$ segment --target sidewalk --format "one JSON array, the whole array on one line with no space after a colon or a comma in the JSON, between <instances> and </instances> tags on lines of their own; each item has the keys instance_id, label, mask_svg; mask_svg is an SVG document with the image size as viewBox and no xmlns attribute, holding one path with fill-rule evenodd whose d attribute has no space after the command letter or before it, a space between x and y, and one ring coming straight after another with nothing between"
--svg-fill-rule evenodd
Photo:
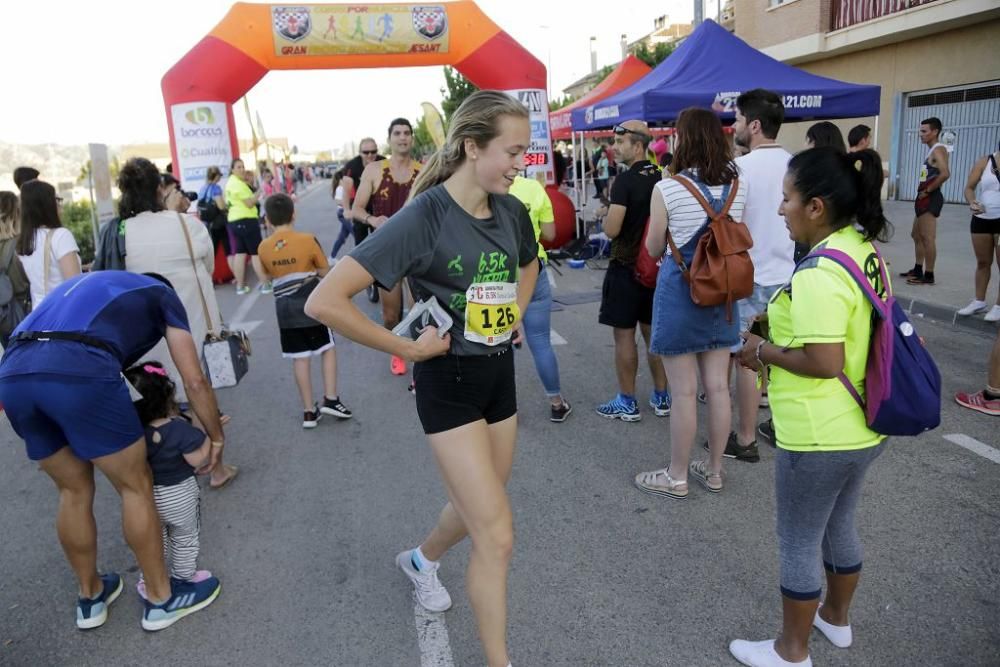
<instances>
[{"instance_id":1,"label":"sidewalk","mask_svg":"<svg viewBox=\"0 0 1000 667\"><path fill-rule=\"evenodd\" d=\"M966 205L946 204L938 221L937 240L937 255L934 286L909 285L899 274L912 268L914 261L913 241L910 237L913 217L913 204L909 201L888 201L884 203L885 216L893 223L895 230L891 241L880 246L885 258L889 262L894 292L904 309L912 313L992 336L996 334L998 324L984 321L983 314L970 317L959 317L954 313L974 299L973 278L976 264L972 248L969 229L971 214ZM995 303L1000 277L994 267L994 274L988 289L986 300L988 304Z\"/></svg>"},{"instance_id":2,"label":"sidewalk","mask_svg":"<svg viewBox=\"0 0 1000 667\"><path fill-rule=\"evenodd\" d=\"M886 217L893 223L894 233L889 243L879 245L885 258L889 262L894 293L904 309L918 317L925 317L991 336L996 334L999 324L984 321L982 313L971 317L959 317L955 313L974 298L973 279L975 260L971 245L969 226L971 215L966 205L946 204L938 221L937 240L938 254L935 269L936 284L932 286L909 285L898 274L911 268L914 263L913 243L910 236L913 218L913 203L909 201L885 201L884 206ZM1000 278L995 267L986 298L988 304L995 304ZM585 202L584 217L588 222L593 219L600 202L588 196ZM593 190L588 187L588 195L593 195Z\"/></svg>"}]
</instances>

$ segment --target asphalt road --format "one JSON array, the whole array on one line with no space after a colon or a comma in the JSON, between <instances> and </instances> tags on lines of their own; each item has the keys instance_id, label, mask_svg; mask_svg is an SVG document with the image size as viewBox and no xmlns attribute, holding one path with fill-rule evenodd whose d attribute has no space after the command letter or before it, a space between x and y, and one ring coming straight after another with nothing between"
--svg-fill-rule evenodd
<instances>
[{"instance_id":1,"label":"asphalt road","mask_svg":"<svg viewBox=\"0 0 1000 667\"><path fill-rule=\"evenodd\" d=\"M469 546L461 545L444 558L441 575L456 604L444 615L415 615L409 584L394 567L394 554L417 543L438 515L444 494L403 379L389 375L386 356L339 340L340 394L357 416L343 423L327 418L314 431L303 431L290 365L280 358L271 297L237 297L229 285L218 289L223 312L253 327L252 371L238 388L219 392L220 404L234 418L227 430L227 460L242 467L238 481L221 492L204 490L201 566L221 577L224 592L211 607L158 634L141 631L135 560L121 537L118 498L103 477L98 484L99 568L125 573L128 587L103 628L83 634L74 628L75 581L59 547L53 524L57 500L52 484L27 458L5 419L0 426L0 665L135 665L139 664L404 666L483 665L463 576ZM527 351L516 353L522 425L511 488L518 537L510 580L510 646L515 666L669 666L736 665L725 648L731 638L772 638L780 624L774 515L772 449L764 445L760 464L728 462L725 492L712 497L695 484L686 503L642 495L630 483L634 474L666 463L669 422L646 411L640 424L605 421L591 409L614 392L611 333L597 324L596 301L553 312L553 328L568 344L557 346L564 391L576 410L562 425L549 423L544 395ZM917 323L944 374L943 425L922 437L894 439L869 476L858 520L867 551L863 581L853 608L854 647L840 651L814 633L812 656L816 665L996 665L1000 651L1000 544L1000 465L944 439L955 433L1000 448L999 420L960 409L950 399L956 390L981 387L991 339L931 322ZM299 220L329 248L338 226L325 188L318 188L300 201ZM564 268L555 295L595 293L603 276L600 270ZM640 371L640 394L651 390L647 371Z\"/></svg>"}]
</instances>

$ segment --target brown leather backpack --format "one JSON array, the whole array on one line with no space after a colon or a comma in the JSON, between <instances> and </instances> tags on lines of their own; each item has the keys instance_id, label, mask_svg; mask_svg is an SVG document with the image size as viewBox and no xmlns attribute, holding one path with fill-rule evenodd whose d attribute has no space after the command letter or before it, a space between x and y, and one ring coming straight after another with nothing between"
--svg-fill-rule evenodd
<instances>
[{"instance_id":1,"label":"brown leather backpack","mask_svg":"<svg viewBox=\"0 0 1000 667\"><path fill-rule=\"evenodd\" d=\"M682 184L700 204L709 218L708 228L699 239L689 268L684 261L668 230L667 237L672 256L689 286L692 300L696 304L702 306L726 305L728 322L732 321L732 302L751 296L754 284L754 267L748 251L754 244L746 225L731 218L729 211L738 191L739 180L733 179L728 197L718 214L697 186L685 177L674 175L673 179Z\"/></svg>"}]
</instances>

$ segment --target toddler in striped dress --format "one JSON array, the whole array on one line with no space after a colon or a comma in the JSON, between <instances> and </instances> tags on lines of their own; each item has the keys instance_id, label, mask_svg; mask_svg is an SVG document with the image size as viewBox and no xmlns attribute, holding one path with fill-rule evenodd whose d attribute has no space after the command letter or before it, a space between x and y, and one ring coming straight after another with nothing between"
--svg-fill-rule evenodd
<instances>
[{"instance_id":1,"label":"toddler in striped dress","mask_svg":"<svg viewBox=\"0 0 1000 667\"><path fill-rule=\"evenodd\" d=\"M160 362L150 361L128 369L125 373L128 380L143 397L134 404L145 430L148 461L152 472L154 501L161 521L165 564L172 579L194 582L202 581L212 575L209 571L195 569L199 550L200 516L200 490L195 476L206 472L210 457L210 439L181 415L175 397L175 387ZM141 577L136 590L145 599L144 581Z\"/></svg>"}]
</instances>

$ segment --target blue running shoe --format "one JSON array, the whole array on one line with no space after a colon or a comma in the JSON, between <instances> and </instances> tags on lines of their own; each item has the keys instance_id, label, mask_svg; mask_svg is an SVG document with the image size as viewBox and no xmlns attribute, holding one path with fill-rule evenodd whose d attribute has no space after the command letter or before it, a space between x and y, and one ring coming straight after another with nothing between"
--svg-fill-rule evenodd
<instances>
[{"instance_id":1,"label":"blue running shoe","mask_svg":"<svg viewBox=\"0 0 1000 667\"><path fill-rule=\"evenodd\" d=\"M619 393L613 399L606 403L597 406L596 411L599 415L611 419L620 419L626 422L637 422L641 420L641 415L639 411L637 403L634 398Z\"/></svg>"},{"instance_id":2,"label":"blue running shoe","mask_svg":"<svg viewBox=\"0 0 1000 667\"><path fill-rule=\"evenodd\" d=\"M77 627L82 630L94 629L103 625L107 621L109 607L119 596L123 589L123 583L121 577L117 574L111 573L102 575L103 589L99 596L93 599L78 598L76 620Z\"/></svg>"},{"instance_id":3,"label":"blue running shoe","mask_svg":"<svg viewBox=\"0 0 1000 667\"><path fill-rule=\"evenodd\" d=\"M171 596L164 604L157 605L145 600L145 609L142 621L143 629L149 631L158 631L168 627L187 615L200 611L215 601L221 590L221 582L213 576L199 582L193 582L183 581L171 578Z\"/></svg>"},{"instance_id":4,"label":"blue running shoe","mask_svg":"<svg viewBox=\"0 0 1000 667\"><path fill-rule=\"evenodd\" d=\"M657 417L668 417L671 412L671 407L672 403L669 391L659 392L654 390L650 397L649 404Z\"/></svg>"}]
</instances>

